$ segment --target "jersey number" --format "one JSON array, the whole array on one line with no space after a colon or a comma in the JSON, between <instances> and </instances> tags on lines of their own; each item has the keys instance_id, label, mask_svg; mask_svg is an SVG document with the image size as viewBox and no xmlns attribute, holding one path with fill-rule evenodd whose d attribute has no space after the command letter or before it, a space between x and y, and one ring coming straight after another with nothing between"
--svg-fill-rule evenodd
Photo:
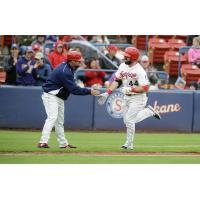
<instances>
[{"instance_id":1,"label":"jersey number","mask_svg":"<svg viewBox=\"0 0 200 200\"><path fill-rule=\"evenodd\" d=\"M132 86L134 85L132 80L131 82L130 80L129 85Z\"/></svg>"},{"instance_id":2,"label":"jersey number","mask_svg":"<svg viewBox=\"0 0 200 200\"><path fill-rule=\"evenodd\" d=\"M132 85L138 86L139 85L137 80L136 82L135 80L134 84L133 81L130 81L129 84L130 86L134 86Z\"/></svg>"}]
</instances>

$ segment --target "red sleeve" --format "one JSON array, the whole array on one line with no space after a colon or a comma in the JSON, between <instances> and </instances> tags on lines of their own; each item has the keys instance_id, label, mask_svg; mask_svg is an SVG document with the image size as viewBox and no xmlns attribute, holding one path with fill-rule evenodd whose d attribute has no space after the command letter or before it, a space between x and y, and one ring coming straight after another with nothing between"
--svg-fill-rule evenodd
<instances>
[{"instance_id":1,"label":"red sleeve","mask_svg":"<svg viewBox=\"0 0 200 200\"><path fill-rule=\"evenodd\" d=\"M145 86L140 86L145 90L143 91L148 92L149 88L149 85L143 85ZM132 92L138 93L136 88L134 87L132 87Z\"/></svg>"},{"instance_id":2,"label":"red sleeve","mask_svg":"<svg viewBox=\"0 0 200 200\"><path fill-rule=\"evenodd\" d=\"M143 88L146 92L149 90L149 85L145 85L141 87Z\"/></svg>"}]
</instances>

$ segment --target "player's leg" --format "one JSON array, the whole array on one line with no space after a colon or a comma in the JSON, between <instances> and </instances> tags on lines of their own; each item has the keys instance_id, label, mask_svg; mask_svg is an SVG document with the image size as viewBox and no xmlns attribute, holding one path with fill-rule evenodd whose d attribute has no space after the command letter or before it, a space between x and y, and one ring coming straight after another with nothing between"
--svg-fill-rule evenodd
<instances>
[{"instance_id":1,"label":"player's leg","mask_svg":"<svg viewBox=\"0 0 200 200\"><path fill-rule=\"evenodd\" d=\"M142 120L148 117L153 114L147 109L148 110L144 110L146 105L147 99L147 97L145 96L134 96L134 97L128 100L128 108L124 114L124 123L126 124L127 130L127 136L125 144L123 146L130 148L133 146L134 137L135 133L135 123L136 123L140 120Z\"/></svg>"},{"instance_id":2,"label":"player's leg","mask_svg":"<svg viewBox=\"0 0 200 200\"><path fill-rule=\"evenodd\" d=\"M134 123L137 123L143 121L145 119L153 116L157 118L157 119L161 119L160 115L155 111L153 109L151 106L149 106L145 108L146 104L148 99L145 97L141 97L143 98L138 101L137 99L137 102L133 102L137 104L139 109L140 109L135 119ZM134 106L133 104L132 106Z\"/></svg>"},{"instance_id":3,"label":"player's leg","mask_svg":"<svg viewBox=\"0 0 200 200\"><path fill-rule=\"evenodd\" d=\"M55 123L55 129L57 136L57 140L59 144L59 147L64 147L68 145L68 141L67 140L65 137L64 128L64 101L62 99L58 99L59 106L58 109L58 115L57 119Z\"/></svg>"},{"instance_id":4,"label":"player's leg","mask_svg":"<svg viewBox=\"0 0 200 200\"><path fill-rule=\"evenodd\" d=\"M43 103L46 111L47 117L47 118L44 125L42 132L42 137L41 135L40 143L48 143L48 141L50 137L51 132L54 126L57 119L58 113L58 103L55 96L48 94L44 93L42 96Z\"/></svg>"},{"instance_id":5,"label":"player's leg","mask_svg":"<svg viewBox=\"0 0 200 200\"><path fill-rule=\"evenodd\" d=\"M128 104L131 102L125 101L127 103L125 103L123 108L124 112L123 113L123 119L126 126L127 132L126 140L123 146L121 147L124 149L132 149L133 147L133 143L135 132L135 124L131 121L130 114L130 112L133 119L134 116L133 115L137 116L137 112L133 113L135 112L129 109L131 108Z\"/></svg>"}]
</instances>

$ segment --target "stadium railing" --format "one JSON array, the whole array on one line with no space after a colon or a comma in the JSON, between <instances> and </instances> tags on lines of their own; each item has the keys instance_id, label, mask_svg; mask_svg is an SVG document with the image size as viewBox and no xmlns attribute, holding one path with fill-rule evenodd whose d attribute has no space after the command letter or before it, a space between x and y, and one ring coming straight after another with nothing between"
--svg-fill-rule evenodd
<instances>
[{"instance_id":1,"label":"stadium railing","mask_svg":"<svg viewBox=\"0 0 200 200\"><path fill-rule=\"evenodd\" d=\"M106 69L78 69L75 73L75 78L77 81L80 76L82 76L82 78L85 74L85 72L90 71L99 72L101 71L106 72L112 74L118 70ZM157 78L165 83L168 83L169 79L169 75L164 71L149 71L148 70L147 75L148 73L153 74L151 73L156 74Z\"/></svg>"},{"instance_id":2,"label":"stadium railing","mask_svg":"<svg viewBox=\"0 0 200 200\"><path fill-rule=\"evenodd\" d=\"M180 48L179 49L179 54L178 67L178 77L180 77L181 73L181 55L187 52L188 52L188 50L192 47L190 46L185 46Z\"/></svg>"}]
</instances>

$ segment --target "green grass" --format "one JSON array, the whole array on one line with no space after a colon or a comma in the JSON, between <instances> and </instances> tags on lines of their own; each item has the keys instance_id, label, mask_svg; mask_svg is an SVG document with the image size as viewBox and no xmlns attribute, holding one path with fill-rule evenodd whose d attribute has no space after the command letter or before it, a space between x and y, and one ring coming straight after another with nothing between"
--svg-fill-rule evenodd
<instances>
[{"instance_id":1,"label":"green grass","mask_svg":"<svg viewBox=\"0 0 200 200\"><path fill-rule=\"evenodd\" d=\"M95 156L82 156L62 155L58 156L42 155L37 155L32 156L0 156L0 163L13 164L173 164L191 164L200 163L200 158L198 157L190 157L168 156L155 156L152 157L148 156L132 156L128 157L124 156Z\"/></svg>"},{"instance_id":2,"label":"green grass","mask_svg":"<svg viewBox=\"0 0 200 200\"><path fill-rule=\"evenodd\" d=\"M108 133L86 132L66 132L67 137L71 144L78 146L78 149L59 149L55 135L53 132L49 144L51 149L40 149L36 147L41 135L40 131L16 131L0 130L0 163L28 163L32 164L37 163L37 164L48 163L53 164L62 163L80 164L84 163L93 164L99 163L108 164L145 163L200 163L200 156L171 156L167 155L163 156L157 155L146 156L142 155L135 155L139 152L150 152L148 153L159 152L163 153L172 152L195 153L200 153L200 134L149 134L136 134L135 139L135 144L136 148L132 151L124 151L119 148L124 142L126 135L125 133ZM111 153L118 154L111 157ZM110 154L105 156L99 154Z\"/></svg>"}]
</instances>

